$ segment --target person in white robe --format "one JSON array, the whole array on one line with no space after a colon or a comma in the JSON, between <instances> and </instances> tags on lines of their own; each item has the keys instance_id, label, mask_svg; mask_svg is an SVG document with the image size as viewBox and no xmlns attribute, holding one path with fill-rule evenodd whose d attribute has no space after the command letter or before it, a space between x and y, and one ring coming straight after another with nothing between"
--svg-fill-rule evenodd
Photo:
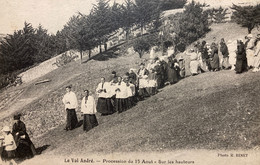
<instances>
[{"instance_id":1,"label":"person in white robe","mask_svg":"<svg viewBox=\"0 0 260 165\"><path fill-rule=\"evenodd\" d=\"M83 115L83 129L84 131L88 131L93 128L97 126L98 126L98 122L95 113L96 115L97 109L96 111L96 106L94 97L90 95L88 90L84 90L85 95L82 100L81 105L81 111Z\"/></svg>"},{"instance_id":2,"label":"person in white robe","mask_svg":"<svg viewBox=\"0 0 260 165\"><path fill-rule=\"evenodd\" d=\"M116 110L118 113L122 113L122 112L126 111L128 106L127 107L128 102L127 104L128 99L127 101L128 96L126 83L124 81L123 83L122 77L119 76L118 79L118 83L116 85L116 90L115 88L116 96Z\"/></svg>"},{"instance_id":3,"label":"person in white robe","mask_svg":"<svg viewBox=\"0 0 260 165\"><path fill-rule=\"evenodd\" d=\"M149 72L145 67L144 63L141 63L140 66L140 68L137 73L138 79L138 83L139 93L138 91L139 96L139 100L143 100L145 96L146 97L150 95L147 92L148 82L148 78Z\"/></svg>"},{"instance_id":4,"label":"person in white robe","mask_svg":"<svg viewBox=\"0 0 260 165\"><path fill-rule=\"evenodd\" d=\"M196 75L200 73L200 62L198 60L198 54L196 52L195 53L193 49L190 49L190 52L187 54L189 55L191 60L190 63L190 71L192 75Z\"/></svg>"},{"instance_id":5,"label":"person in white robe","mask_svg":"<svg viewBox=\"0 0 260 165\"><path fill-rule=\"evenodd\" d=\"M236 40L232 41L230 39L227 43L228 48L229 52L229 63L231 66L231 70L235 70L236 58L237 43L237 42Z\"/></svg>"},{"instance_id":6,"label":"person in white robe","mask_svg":"<svg viewBox=\"0 0 260 165\"><path fill-rule=\"evenodd\" d=\"M111 88L113 88L113 84L112 86L109 82L105 82L105 78L103 77L102 76L101 81L98 85L96 89L96 93L98 98L97 106L97 110L102 116L105 115L109 115L114 113L114 108L112 104L112 99L111 99L115 93L113 92L112 92Z\"/></svg>"},{"instance_id":7,"label":"person in white robe","mask_svg":"<svg viewBox=\"0 0 260 165\"><path fill-rule=\"evenodd\" d=\"M67 122L66 126L64 130L69 131L67 130L71 130L77 127L78 121L76 113L76 109L78 106L78 101L75 93L71 91L71 86L67 86L66 88L66 92L67 92L64 96L62 100L65 106L65 109L67 113Z\"/></svg>"}]
</instances>

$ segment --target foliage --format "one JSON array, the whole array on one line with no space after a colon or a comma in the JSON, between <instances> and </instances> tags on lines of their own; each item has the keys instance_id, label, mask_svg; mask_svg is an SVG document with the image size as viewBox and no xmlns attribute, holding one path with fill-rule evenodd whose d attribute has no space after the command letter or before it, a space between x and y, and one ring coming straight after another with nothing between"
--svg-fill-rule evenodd
<instances>
[{"instance_id":1,"label":"foliage","mask_svg":"<svg viewBox=\"0 0 260 165\"><path fill-rule=\"evenodd\" d=\"M161 1L161 7L160 7L162 11L167 10L181 8L183 8L187 1L188 0L159 0L160 3Z\"/></svg>"},{"instance_id":2,"label":"foliage","mask_svg":"<svg viewBox=\"0 0 260 165\"><path fill-rule=\"evenodd\" d=\"M66 53L63 53L61 57L57 58L55 63L53 63L59 67L63 66L69 63L75 59L76 58L78 57L72 54L74 53L71 52L67 53L69 52L64 52Z\"/></svg>"},{"instance_id":3,"label":"foliage","mask_svg":"<svg viewBox=\"0 0 260 165\"><path fill-rule=\"evenodd\" d=\"M236 11L233 12L232 19L233 20L237 23L244 27L247 27L248 29L248 33L251 33L252 29L257 26L259 26L260 22L260 4L259 4L255 6L239 6L232 4L234 5L230 8Z\"/></svg>"},{"instance_id":4,"label":"foliage","mask_svg":"<svg viewBox=\"0 0 260 165\"><path fill-rule=\"evenodd\" d=\"M228 8L224 8L221 7L217 8L210 9L206 11L208 14L209 23L225 23L227 18L228 18L227 16Z\"/></svg>"},{"instance_id":5,"label":"foliage","mask_svg":"<svg viewBox=\"0 0 260 165\"><path fill-rule=\"evenodd\" d=\"M201 4L192 1L189 5L185 6L185 9L178 21L178 28L176 28L180 31L177 31L176 36L174 40L179 51L184 51L185 47L204 35L205 35L205 33L209 31L209 24L207 18L207 13L202 11Z\"/></svg>"},{"instance_id":6,"label":"foliage","mask_svg":"<svg viewBox=\"0 0 260 165\"><path fill-rule=\"evenodd\" d=\"M138 38L133 41L133 45L134 51L138 53L141 59L144 54L144 53L149 51L152 46L157 45L158 45L158 38L157 40L158 36L155 34L151 34L153 35L143 36Z\"/></svg>"}]
</instances>

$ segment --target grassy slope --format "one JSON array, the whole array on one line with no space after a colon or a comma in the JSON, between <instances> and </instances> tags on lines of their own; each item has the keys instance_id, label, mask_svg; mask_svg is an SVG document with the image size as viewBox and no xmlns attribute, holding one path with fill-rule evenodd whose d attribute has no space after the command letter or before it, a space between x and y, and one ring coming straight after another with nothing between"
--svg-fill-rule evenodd
<instances>
[{"instance_id":1,"label":"grassy slope","mask_svg":"<svg viewBox=\"0 0 260 165\"><path fill-rule=\"evenodd\" d=\"M53 82L34 86L23 87L25 91L22 97L27 98L36 97L35 101L23 108L24 118L28 128L34 135L33 140L38 148L45 145L51 145L45 154L58 154L63 155L77 153L94 152L141 151L164 151L176 149L187 148L224 149L248 149L253 147L259 145L259 138L256 133L259 132L259 115L258 102L259 98L256 94L259 89L259 73L254 74L248 73L240 75L236 75L231 71L223 71L215 73L207 73L194 77L187 78L175 85L164 88L163 91L143 102L139 102L137 106L122 114L115 114L111 116L103 117L98 116L100 125L96 128L87 133L83 133L81 128L68 132L63 132L63 125L65 121L65 112L61 100L64 93L64 86L71 83L80 101L83 88L88 88L93 92L100 77L108 75L113 69L122 74L132 67L138 68L136 62L141 61L136 54L130 54L126 55L116 54L109 54L112 59L98 57L84 64L72 63L62 68L60 68L42 77L41 79L51 78ZM218 25L214 25L212 31L206 35L206 40L210 42L210 39L216 36L218 40L223 37L229 37L226 40L238 38L236 34L246 35L246 30L241 28L234 24L222 24ZM78 150L69 150L69 146L75 146ZM226 31L232 28L232 33ZM46 135L40 137L36 137L45 133Z\"/></svg>"},{"instance_id":2,"label":"grassy slope","mask_svg":"<svg viewBox=\"0 0 260 165\"><path fill-rule=\"evenodd\" d=\"M260 89L259 77L260 73L255 74L249 72L241 75L237 75L231 71L223 71L215 73L206 73L193 77L186 78L177 84L166 87L161 92L145 101L137 103L138 105L122 114L115 114L111 116L103 117L98 116L100 125L87 133L84 133L81 128L68 132L63 131L61 126L38 140L39 144L46 144L50 146L48 154L63 155L83 154L89 152L100 153L139 151L167 151L179 149L251 149L259 145L259 133L260 129L259 124L259 109L260 105L258 93Z\"/></svg>"}]
</instances>

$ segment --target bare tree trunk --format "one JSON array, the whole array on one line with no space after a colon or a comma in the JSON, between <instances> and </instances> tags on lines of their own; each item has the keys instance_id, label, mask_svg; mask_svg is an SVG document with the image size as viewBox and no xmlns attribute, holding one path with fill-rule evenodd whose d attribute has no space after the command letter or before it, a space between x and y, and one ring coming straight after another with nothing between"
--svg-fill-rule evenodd
<instances>
[{"instance_id":1,"label":"bare tree trunk","mask_svg":"<svg viewBox=\"0 0 260 165\"><path fill-rule=\"evenodd\" d=\"M91 49L89 49L89 60L91 57Z\"/></svg>"},{"instance_id":2,"label":"bare tree trunk","mask_svg":"<svg viewBox=\"0 0 260 165\"><path fill-rule=\"evenodd\" d=\"M80 52L80 63L82 64L83 51L81 49Z\"/></svg>"}]
</instances>

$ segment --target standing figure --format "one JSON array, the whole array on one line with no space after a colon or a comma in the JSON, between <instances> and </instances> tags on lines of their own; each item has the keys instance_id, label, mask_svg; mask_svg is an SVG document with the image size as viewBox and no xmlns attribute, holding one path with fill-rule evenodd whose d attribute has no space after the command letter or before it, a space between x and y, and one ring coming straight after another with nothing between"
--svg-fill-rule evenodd
<instances>
[{"instance_id":1,"label":"standing figure","mask_svg":"<svg viewBox=\"0 0 260 165\"><path fill-rule=\"evenodd\" d=\"M170 84L173 84L178 82L178 72L176 64L177 66L177 61L175 58L173 61L172 57L169 57L168 59L168 63L167 74L168 80Z\"/></svg>"},{"instance_id":2,"label":"standing figure","mask_svg":"<svg viewBox=\"0 0 260 165\"><path fill-rule=\"evenodd\" d=\"M220 50L223 56L222 68L225 69L230 69L231 67L229 63L229 53L228 48L225 42L224 38L222 38L220 44Z\"/></svg>"},{"instance_id":3,"label":"standing figure","mask_svg":"<svg viewBox=\"0 0 260 165\"><path fill-rule=\"evenodd\" d=\"M116 90L115 88L116 96L116 111L119 113L121 113L127 110L128 104L128 102L127 97L128 99L127 88L126 83L122 81L122 77L119 76L118 79L118 83L116 85Z\"/></svg>"},{"instance_id":4,"label":"standing figure","mask_svg":"<svg viewBox=\"0 0 260 165\"><path fill-rule=\"evenodd\" d=\"M211 67L212 71L217 71L219 70L219 66L220 62L219 61L218 48L217 44L213 42L211 46L210 62Z\"/></svg>"},{"instance_id":5,"label":"standing figure","mask_svg":"<svg viewBox=\"0 0 260 165\"><path fill-rule=\"evenodd\" d=\"M156 92L157 82L156 78L157 80L156 73L157 75L155 68L157 64L156 61L159 58L154 58L156 59L152 59L150 63L148 64L147 68L149 73L148 78L148 82L147 91L150 96L154 95Z\"/></svg>"},{"instance_id":6,"label":"standing figure","mask_svg":"<svg viewBox=\"0 0 260 165\"><path fill-rule=\"evenodd\" d=\"M3 143L2 145L4 146L4 150L2 154L2 157L4 162L8 162L10 165L13 164L11 165L16 165L18 164L14 161L15 155L16 157L15 152L17 147L10 129L8 126L4 126L2 130L4 134Z\"/></svg>"},{"instance_id":7,"label":"standing figure","mask_svg":"<svg viewBox=\"0 0 260 165\"><path fill-rule=\"evenodd\" d=\"M195 53L193 49L190 49L190 53L189 53L191 61L190 64L190 71L192 75L193 76L199 74L200 70L200 64L198 60L198 54L196 52Z\"/></svg>"},{"instance_id":8,"label":"standing figure","mask_svg":"<svg viewBox=\"0 0 260 165\"><path fill-rule=\"evenodd\" d=\"M103 77L102 76L101 81L98 85L96 89L96 93L98 97L97 107L97 111L103 115L109 115L114 113L114 108L111 101L111 97L113 96L110 91L111 89L110 84L107 82L105 82L105 78Z\"/></svg>"},{"instance_id":9,"label":"standing figure","mask_svg":"<svg viewBox=\"0 0 260 165\"><path fill-rule=\"evenodd\" d=\"M242 40L243 39L239 39L238 41L237 39L237 50L236 65L236 73L241 73L245 71L247 71L247 58L246 53L245 46Z\"/></svg>"},{"instance_id":10,"label":"standing figure","mask_svg":"<svg viewBox=\"0 0 260 165\"><path fill-rule=\"evenodd\" d=\"M12 133L14 137L17 147L16 152L17 150L17 157L22 158L26 158L24 157L30 158L36 155L36 150L34 145L30 139L29 136L26 131L26 127L24 123L20 120L20 114L16 114L18 115L14 115L14 122L12 130Z\"/></svg>"},{"instance_id":11,"label":"standing figure","mask_svg":"<svg viewBox=\"0 0 260 165\"><path fill-rule=\"evenodd\" d=\"M253 72L258 72L260 70L259 66L260 68L260 34L258 34L259 38L256 40L256 44L254 54L254 61L253 68L254 66Z\"/></svg>"},{"instance_id":12,"label":"standing figure","mask_svg":"<svg viewBox=\"0 0 260 165\"><path fill-rule=\"evenodd\" d=\"M147 69L145 68L144 63L141 63L140 66L140 68L137 73L138 77L138 81L139 93L139 99L142 100L146 97L149 96L146 89L147 89L148 85L148 77L149 73Z\"/></svg>"},{"instance_id":13,"label":"standing figure","mask_svg":"<svg viewBox=\"0 0 260 165\"><path fill-rule=\"evenodd\" d=\"M205 71L211 70L209 58L207 44L206 46L206 41L202 41L201 49L200 53L201 51L201 55L203 64L201 67L202 70Z\"/></svg>"},{"instance_id":14,"label":"standing figure","mask_svg":"<svg viewBox=\"0 0 260 165\"><path fill-rule=\"evenodd\" d=\"M235 40L233 41L229 40L227 46L228 46L229 54L229 62L231 66L231 70L235 70L236 58L237 43L237 41Z\"/></svg>"},{"instance_id":15,"label":"standing figure","mask_svg":"<svg viewBox=\"0 0 260 165\"><path fill-rule=\"evenodd\" d=\"M98 126L98 122L95 113L96 115L97 109L96 111L96 106L94 97L90 95L88 90L84 90L85 95L82 100L81 105L81 111L83 114L83 131L88 131L93 128L97 126Z\"/></svg>"},{"instance_id":16,"label":"standing figure","mask_svg":"<svg viewBox=\"0 0 260 165\"><path fill-rule=\"evenodd\" d=\"M67 112L67 122L66 126L64 130L69 131L67 130L71 130L75 128L76 128L76 127L78 123L77 114L76 116L76 111L75 111L78 106L78 103L77 98L75 93L71 91L71 86L67 86L66 88L66 92L67 92L64 96L62 100L65 106L65 108Z\"/></svg>"},{"instance_id":17,"label":"standing figure","mask_svg":"<svg viewBox=\"0 0 260 165\"><path fill-rule=\"evenodd\" d=\"M249 68L252 68L254 64L254 53L255 41L256 41L252 34L247 35L245 38L248 40L246 40L244 45L245 45L246 52L247 62Z\"/></svg>"},{"instance_id":18,"label":"standing figure","mask_svg":"<svg viewBox=\"0 0 260 165\"><path fill-rule=\"evenodd\" d=\"M179 63L178 61L180 69L180 73L178 74L180 74L180 78L184 78L185 76L185 61L182 56L179 58Z\"/></svg>"}]
</instances>

